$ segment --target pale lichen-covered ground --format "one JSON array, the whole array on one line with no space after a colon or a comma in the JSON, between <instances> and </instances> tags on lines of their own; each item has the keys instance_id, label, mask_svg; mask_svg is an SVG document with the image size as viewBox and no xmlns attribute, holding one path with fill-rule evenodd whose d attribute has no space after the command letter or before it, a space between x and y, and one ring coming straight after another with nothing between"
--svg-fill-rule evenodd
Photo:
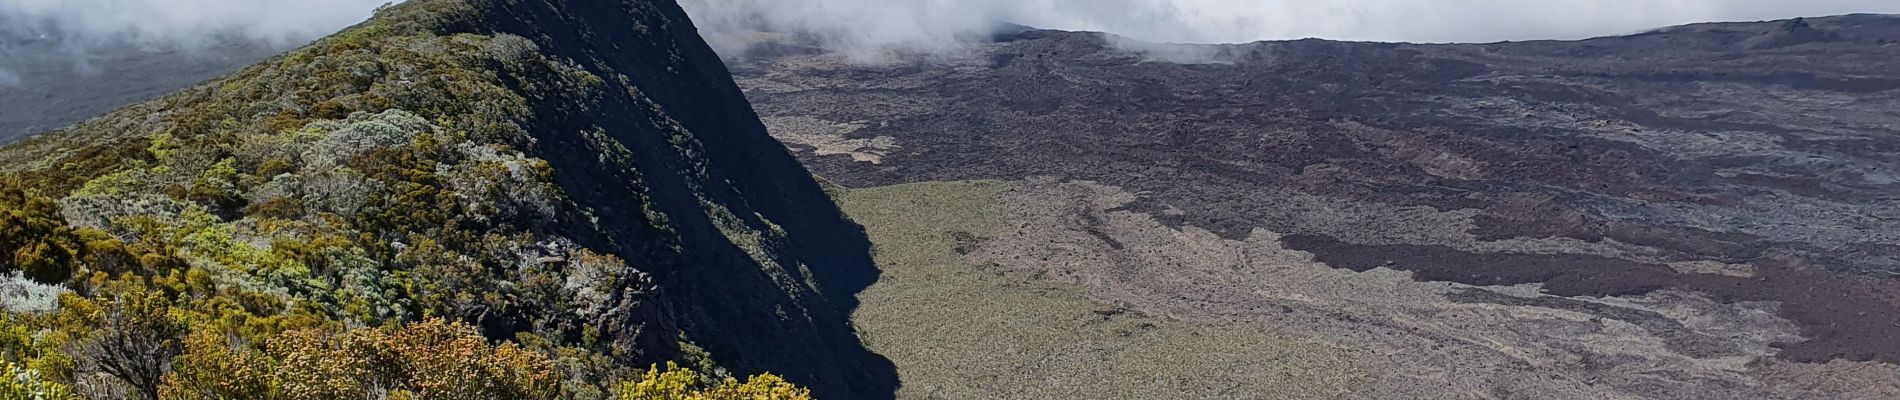
<instances>
[{"instance_id":1,"label":"pale lichen-covered ground","mask_svg":"<svg viewBox=\"0 0 1900 400\"><path fill-rule=\"evenodd\" d=\"M1311 254L1282 247L1279 234L1259 229L1240 241L1192 227L1173 228L1124 207L1140 196L1095 183L1034 179L1026 181L932 182L847 191L840 203L870 232L884 278L864 292L854 320L869 347L897 363L905 398L1556 398L1867 399L1900 397L1900 370L1886 364L1837 361L1820 365L1776 360L1770 343L1797 337L1797 326L1776 316L1769 302L1719 303L1695 293L1668 290L1633 296L1565 297L1539 293L1537 285L1490 287L1412 280L1408 273L1383 267L1360 273L1315 262Z\"/></svg>"},{"instance_id":2,"label":"pale lichen-covered ground","mask_svg":"<svg viewBox=\"0 0 1900 400\"><path fill-rule=\"evenodd\" d=\"M858 162L881 163L882 157L900 148L893 137L881 136L866 138L851 138L847 136L864 128L863 123L836 123L808 117L768 117L761 119L778 139L790 145L809 147L813 153L821 156L838 155L846 155Z\"/></svg>"},{"instance_id":3,"label":"pale lichen-covered ground","mask_svg":"<svg viewBox=\"0 0 1900 400\"><path fill-rule=\"evenodd\" d=\"M1085 287L1043 279L1039 271L989 264L958 253L984 246L980 240L1014 231L1010 210L996 200L1018 186L1001 182L919 183L846 192L840 200L850 215L868 228L883 274L879 282L858 295L862 303L853 318L867 346L896 362L902 381L899 398L934 399L1336 398L1351 392L1369 376L1351 351L1319 342L1242 325L1188 323L1090 300Z\"/></svg>"}]
</instances>

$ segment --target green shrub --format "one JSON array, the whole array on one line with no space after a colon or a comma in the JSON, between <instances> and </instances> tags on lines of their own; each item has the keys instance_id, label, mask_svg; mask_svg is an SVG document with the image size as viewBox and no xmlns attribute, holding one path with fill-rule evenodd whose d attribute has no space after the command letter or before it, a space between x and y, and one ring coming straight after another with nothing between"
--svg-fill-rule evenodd
<instances>
[{"instance_id":1,"label":"green shrub","mask_svg":"<svg viewBox=\"0 0 1900 400\"><path fill-rule=\"evenodd\" d=\"M83 256L84 247L76 231L61 219L56 204L48 199L30 194L10 182L0 179L0 273L22 272L35 281L54 284L66 281L74 270L76 261Z\"/></svg>"},{"instance_id":2,"label":"green shrub","mask_svg":"<svg viewBox=\"0 0 1900 400\"><path fill-rule=\"evenodd\" d=\"M23 367L11 362L0 360L0 400L67 400L76 399L68 387L62 384L42 379L39 372Z\"/></svg>"}]
</instances>

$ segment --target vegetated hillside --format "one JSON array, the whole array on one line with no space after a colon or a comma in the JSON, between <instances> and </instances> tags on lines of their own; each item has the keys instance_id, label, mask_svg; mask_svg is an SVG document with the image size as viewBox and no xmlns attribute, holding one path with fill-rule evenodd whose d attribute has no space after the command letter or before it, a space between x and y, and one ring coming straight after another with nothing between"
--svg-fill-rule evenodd
<instances>
[{"instance_id":1,"label":"vegetated hillside","mask_svg":"<svg viewBox=\"0 0 1900 400\"><path fill-rule=\"evenodd\" d=\"M9 146L0 153L0 267L25 275L8 283L5 359L35 372L17 379L70 388L92 397L243 398L602 398L612 391L633 399L685 385L771 371L829 398L889 398L896 384L889 362L862 348L845 317L857 291L876 278L864 232L842 215L823 189L762 126L716 56L700 40L683 12L669 0L589 1L417 0L386 8L366 23L211 82ZM764 377L753 385L710 389L798 395L780 382ZM676 374L636 376L662 360L683 362Z\"/></svg>"},{"instance_id":2,"label":"vegetated hillside","mask_svg":"<svg viewBox=\"0 0 1900 400\"><path fill-rule=\"evenodd\" d=\"M1900 113L1900 17L1855 15L1801 20L1693 25L1584 41L1425 45L1308 40L1213 46L1131 43L1099 34L1025 29L971 47L960 57L897 57L887 64L861 65L798 38L770 37L733 70L769 127L821 175L853 189L930 181L1003 180L1014 186L989 200L1013 226L972 237L944 232L906 240L961 240L958 253L970 265L994 264L1081 286L1097 301L1202 324L1248 326L1357 353L1355 392L1374 398L1891 398L1900 390ZM955 363L930 358L985 356L943 351L931 343L872 341L874 350L891 356L908 382L953 382L954 373L912 368ZM886 321L860 321L868 337L885 336ZM892 315L868 308L860 316Z\"/></svg>"}]
</instances>

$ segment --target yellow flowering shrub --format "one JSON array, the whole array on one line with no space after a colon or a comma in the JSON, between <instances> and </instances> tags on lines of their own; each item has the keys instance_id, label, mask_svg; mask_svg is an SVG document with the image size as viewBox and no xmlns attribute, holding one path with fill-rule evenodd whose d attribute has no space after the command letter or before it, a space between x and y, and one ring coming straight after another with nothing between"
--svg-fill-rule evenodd
<instances>
[{"instance_id":1,"label":"yellow flowering shrub","mask_svg":"<svg viewBox=\"0 0 1900 400\"><path fill-rule=\"evenodd\" d=\"M710 383L697 372L687 369L681 369L674 363L668 362L664 371L657 366L650 368L639 380L622 384L617 392L618 400L811 400L810 390L796 386L775 375L769 374L756 375L744 382L729 378L715 384Z\"/></svg>"},{"instance_id":2,"label":"yellow flowering shrub","mask_svg":"<svg viewBox=\"0 0 1900 400\"><path fill-rule=\"evenodd\" d=\"M470 326L432 318L397 330L355 329L340 333L314 329L293 330L279 335L261 350L232 346L216 336L200 334L187 339L187 353L178 358L175 371L168 376L162 392L167 399L313 399L374 398L379 395L414 400L541 399L557 397L560 377L544 354L524 350L513 343L491 345Z\"/></svg>"},{"instance_id":3,"label":"yellow flowering shrub","mask_svg":"<svg viewBox=\"0 0 1900 400\"><path fill-rule=\"evenodd\" d=\"M160 397L168 399L195 399L242 398L263 399L282 398L270 376L271 366L269 360L259 353L240 348L234 348L224 336L204 333L189 335L185 340L185 352L174 361L175 369L161 387Z\"/></svg>"}]
</instances>

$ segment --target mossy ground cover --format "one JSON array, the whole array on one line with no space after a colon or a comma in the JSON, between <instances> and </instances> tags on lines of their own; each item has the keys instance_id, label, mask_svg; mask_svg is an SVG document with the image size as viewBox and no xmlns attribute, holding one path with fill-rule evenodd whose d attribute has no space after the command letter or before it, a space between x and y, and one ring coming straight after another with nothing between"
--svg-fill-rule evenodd
<instances>
[{"instance_id":1,"label":"mossy ground cover","mask_svg":"<svg viewBox=\"0 0 1900 400\"><path fill-rule=\"evenodd\" d=\"M1005 220L997 198L1009 192L1016 183L993 181L933 182L848 190L839 195L842 206L870 233L883 274L879 282L859 295L862 303L853 318L867 345L896 362L903 383L899 397L919 399L997 398L1046 399L1331 398L1346 392L1354 381L1340 372L1352 369L1346 352L1294 338L1276 336L1256 327L1199 325L1144 315L1087 299L1079 287L1046 281L1029 272L967 262L961 254L1017 222Z\"/></svg>"}]
</instances>

